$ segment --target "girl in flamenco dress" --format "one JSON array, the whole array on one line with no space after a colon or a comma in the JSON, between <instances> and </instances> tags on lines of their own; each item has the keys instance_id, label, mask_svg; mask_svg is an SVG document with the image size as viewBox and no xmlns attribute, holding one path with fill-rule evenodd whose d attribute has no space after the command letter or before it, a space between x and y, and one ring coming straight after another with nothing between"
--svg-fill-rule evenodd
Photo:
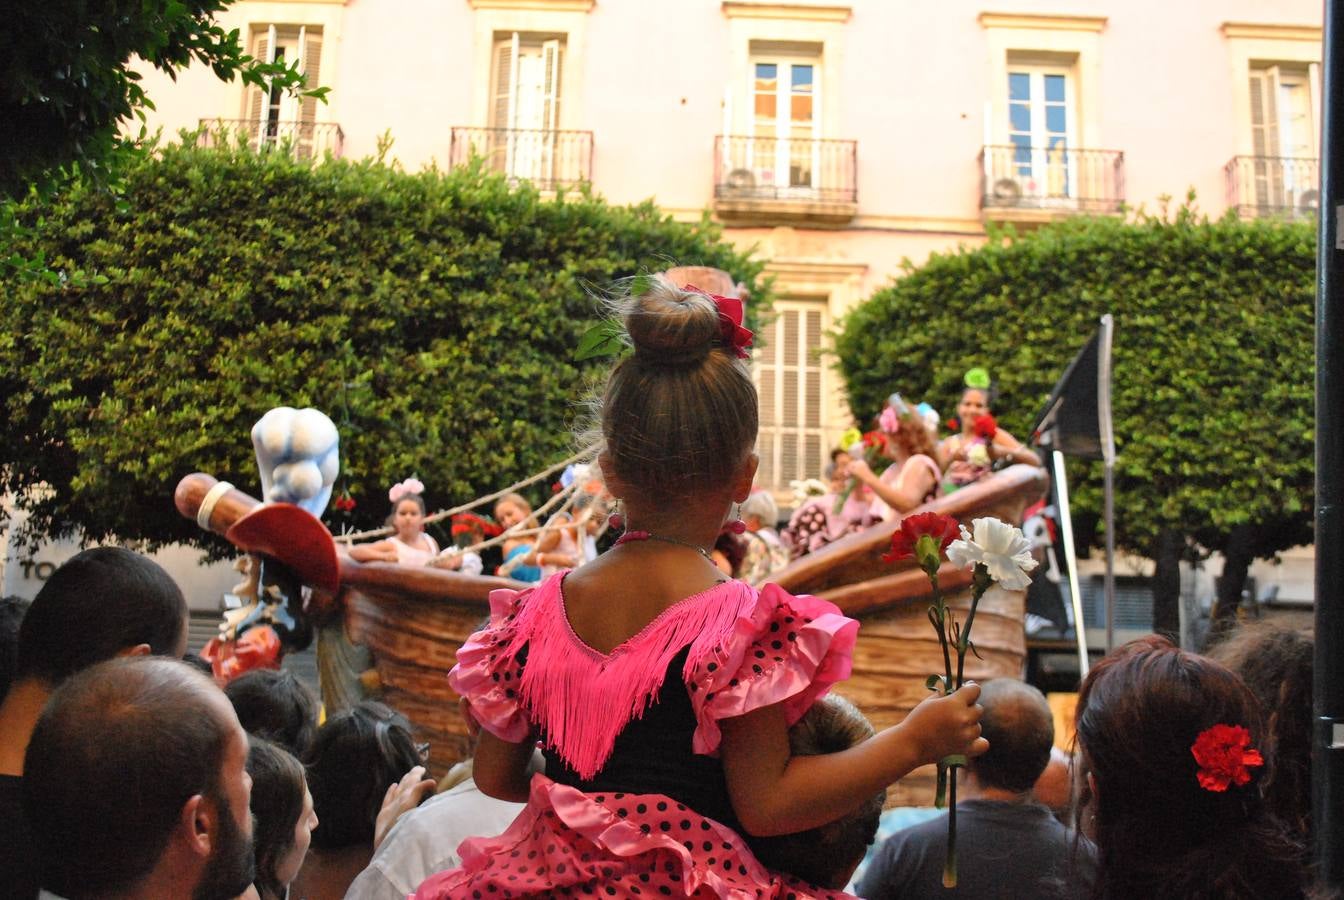
<instances>
[{"instance_id":1,"label":"girl in flamenco dress","mask_svg":"<svg viewBox=\"0 0 1344 900\"><path fill-rule=\"evenodd\" d=\"M922 702L903 722L839 754L791 757L787 729L848 673L858 625L828 602L768 585L759 590L721 574L708 556L733 504L748 497L756 470L757 399L744 359L752 334L742 327L742 301L678 288L661 276L637 281L644 293L616 301L634 349L610 374L599 410L604 447L599 460L609 491L623 503L626 531L610 551L576 570L558 573L533 589L492 593L490 624L464 644L449 679L482 729L473 767L476 783L487 795L528 804L503 835L464 841L459 868L427 878L415 898L584 896L733 898L845 896L764 867L743 836L797 833L843 817L915 767L954 753L983 753L976 685ZM528 778L528 763L540 741L546 769Z\"/></svg>"}]
</instances>

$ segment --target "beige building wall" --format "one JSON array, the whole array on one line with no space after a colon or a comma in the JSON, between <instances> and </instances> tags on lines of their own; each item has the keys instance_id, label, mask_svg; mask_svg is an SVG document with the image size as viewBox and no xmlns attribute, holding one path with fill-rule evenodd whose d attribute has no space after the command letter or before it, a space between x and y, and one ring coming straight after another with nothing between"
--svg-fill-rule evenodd
<instances>
[{"instance_id":1,"label":"beige building wall","mask_svg":"<svg viewBox=\"0 0 1344 900\"><path fill-rule=\"evenodd\" d=\"M754 0L239 0L220 19L250 41L273 25L321 37L319 83L331 87L330 102L311 113L318 123L338 123L344 156L372 155L384 133L394 138L390 154L409 169L453 164L454 129L513 128L471 138L512 174L585 179L616 204L652 199L679 218L696 219L708 207L725 226L728 239L767 258L785 314L802 343L773 361L767 401L783 419L765 430L776 451L770 478L782 489L790 477L819 474L822 453L850 423L837 376L813 356L810 341L900 271L901 262L983 240L989 219L1032 224L1089 209L1116 211L1121 203L1155 209L1161 196L1196 191L1200 208L1215 216L1251 191L1290 204L1307 203L1302 175L1251 167L1229 199L1227 166L1234 156L1275 158L1295 127L1306 135L1292 155L1313 156L1319 103L1320 0L1016 0L988 3L900 3L872 0L767 3ZM150 73L144 85L158 106L150 122L171 131L205 119L246 117L251 107L243 89L193 69L172 80ZM715 146L720 135L761 135L784 126L758 118L757 64L776 66L775 104L799 104L789 149L817 138L854 145L819 145L795 178L790 154L760 155L761 141ZM1029 177L1013 153L987 165L982 147L1009 144L1015 129L1032 146ZM548 148L547 139L577 131L578 154ZM1031 100L1012 103L1009 83L1021 84ZM1282 99L1279 110L1266 106L1265 90ZM811 85L795 97L789 77ZM522 125L543 134L536 147Z\"/></svg>"}]
</instances>

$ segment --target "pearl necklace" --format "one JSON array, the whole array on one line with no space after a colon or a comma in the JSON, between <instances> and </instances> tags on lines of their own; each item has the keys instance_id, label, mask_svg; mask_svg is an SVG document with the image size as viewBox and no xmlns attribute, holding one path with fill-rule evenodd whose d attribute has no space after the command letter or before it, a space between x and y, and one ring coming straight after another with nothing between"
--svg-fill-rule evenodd
<instances>
[{"instance_id":1,"label":"pearl necklace","mask_svg":"<svg viewBox=\"0 0 1344 900\"><path fill-rule=\"evenodd\" d=\"M712 556L706 549L696 544L671 537L658 535L642 530L631 530L625 532L614 542L613 546L618 546L625 543L650 540L679 545L695 550L707 561L713 564Z\"/></svg>"}]
</instances>

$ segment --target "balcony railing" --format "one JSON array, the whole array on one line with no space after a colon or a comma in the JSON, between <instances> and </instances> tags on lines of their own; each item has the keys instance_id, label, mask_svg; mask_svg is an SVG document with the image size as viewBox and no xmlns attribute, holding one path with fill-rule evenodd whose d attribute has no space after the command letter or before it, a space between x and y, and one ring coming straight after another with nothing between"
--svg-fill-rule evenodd
<instances>
[{"instance_id":1,"label":"balcony railing","mask_svg":"<svg viewBox=\"0 0 1344 900\"><path fill-rule=\"evenodd\" d=\"M1235 156L1225 167L1228 206L1244 217L1284 217L1295 218L1313 216L1319 208L1319 168L1318 159L1256 156Z\"/></svg>"},{"instance_id":2,"label":"balcony railing","mask_svg":"<svg viewBox=\"0 0 1344 900\"><path fill-rule=\"evenodd\" d=\"M453 127L450 155L451 166L466 164L473 156L483 158L488 168L503 173L515 181L528 181L541 190L550 191L591 181L592 171L593 133L589 131Z\"/></svg>"},{"instance_id":3,"label":"balcony railing","mask_svg":"<svg viewBox=\"0 0 1344 900\"><path fill-rule=\"evenodd\" d=\"M1012 145L990 145L983 148L980 159L982 183L982 208L989 211L1038 210L1052 212L1116 213L1120 211L1124 200L1123 153L1119 151Z\"/></svg>"},{"instance_id":4,"label":"balcony railing","mask_svg":"<svg viewBox=\"0 0 1344 900\"><path fill-rule=\"evenodd\" d=\"M735 136L717 136L715 150L715 199L721 201L749 200L786 201L852 205L857 202L856 157L856 141L840 140Z\"/></svg>"},{"instance_id":5,"label":"balcony railing","mask_svg":"<svg viewBox=\"0 0 1344 900\"><path fill-rule=\"evenodd\" d=\"M338 123L295 121L266 121L235 119L200 119L201 129L198 146L210 146L229 143L241 136L253 150L287 148L300 158L318 157L328 152L337 157L341 156L343 148L343 132Z\"/></svg>"}]
</instances>

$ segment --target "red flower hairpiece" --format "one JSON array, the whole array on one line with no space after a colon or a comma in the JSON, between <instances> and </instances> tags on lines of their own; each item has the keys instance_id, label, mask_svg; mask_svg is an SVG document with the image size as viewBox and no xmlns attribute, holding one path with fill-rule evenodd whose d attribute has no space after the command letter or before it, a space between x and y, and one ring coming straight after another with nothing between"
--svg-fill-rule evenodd
<instances>
[{"instance_id":1,"label":"red flower hairpiece","mask_svg":"<svg viewBox=\"0 0 1344 900\"><path fill-rule=\"evenodd\" d=\"M744 305L741 299L712 294L693 285L686 285L685 290L701 294L714 302L718 310L721 338L725 346L730 347L738 358L749 359L748 349L752 346L754 338L753 332L744 327Z\"/></svg>"},{"instance_id":2,"label":"red flower hairpiece","mask_svg":"<svg viewBox=\"0 0 1344 900\"><path fill-rule=\"evenodd\" d=\"M1250 747L1250 735L1247 729L1238 725L1219 724L1214 725L1200 733L1190 749L1199 767L1197 776L1200 787L1211 792L1224 792L1231 785L1241 786L1249 782L1251 777L1250 768L1262 766L1264 762L1259 751Z\"/></svg>"}]
</instances>

